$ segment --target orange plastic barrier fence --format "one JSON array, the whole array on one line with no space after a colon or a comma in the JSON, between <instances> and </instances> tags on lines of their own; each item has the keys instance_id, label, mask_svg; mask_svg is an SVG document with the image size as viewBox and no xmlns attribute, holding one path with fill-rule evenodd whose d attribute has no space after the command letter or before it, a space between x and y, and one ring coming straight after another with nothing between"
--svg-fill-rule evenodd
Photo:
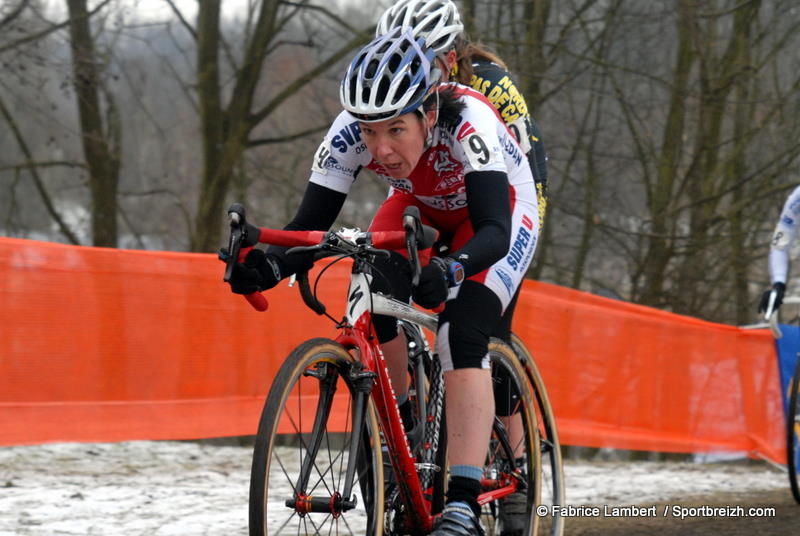
<instances>
[{"instance_id":1,"label":"orange plastic barrier fence","mask_svg":"<svg viewBox=\"0 0 800 536\"><path fill-rule=\"evenodd\" d=\"M768 330L749 330L713 323L538 282L526 282L515 317L515 331L523 335L534 354L556 414L562 444L669 452L741 452L786 463L784 420L774 339Z\"/></svg>"},{"instance_id":2,"label":"orange plastic barrier fence","mask_svg":"<svg viewBox=\"0 0 800 536\"><path fill-rule=\"evenodd\" d=\"M270 310L257 314L241 297L233 296L221 280L223 265L211 255L100 249L0 237L0 446L60 441L112 441L138 439L179 439L253 434L268 387L282 360L295 345L312 336L335 336L333 324L304 308L295 290L282 285L269 292ZM664 451L744 451L778 461L784 461L782 415L774 345L769 333L718 325L540 283L526 282L514 326L533 351L546 383L564 444ZM320 295L339 315L349 274L346 264L327 271Z\"/></svg>"}]
</instances>

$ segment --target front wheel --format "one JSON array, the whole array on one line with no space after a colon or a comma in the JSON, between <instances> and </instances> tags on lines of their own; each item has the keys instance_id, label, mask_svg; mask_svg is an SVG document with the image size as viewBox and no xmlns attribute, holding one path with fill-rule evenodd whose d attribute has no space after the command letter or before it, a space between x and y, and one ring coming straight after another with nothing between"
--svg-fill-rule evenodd
<instances>
[{"instance_id":1,"label":"front wheel","mask_svg":"<svg viewBox=\"0 0 800 536\"><path fill-rule=\"evenodd\" d=\"M787 465L791 489L793 495L796 501L800 504L800 487L798 483L800 467L800 359L799 355L792 379L790 383L789 402L787 413Z\"/></svg>"},{"instance_id":2,"label":"front wheel","mask_svg":"<svg viewBox=\"0 0 800 536\"><path fill-rule=\"evenodd\" d=\"M250 536L320 534L381 536L383 512L383 475L378 423L371 399L367 398L361 430L354 430L354 402L356 398L353 382L360 365L346 349L332 340L319 338L307 341L295 349L286 359L274 380L261 415L255 444L250 483ZM349 468L353 484L349 496L345 487ZM352 446L355 460L350 454Z\"/></svg>"}]
</instances>

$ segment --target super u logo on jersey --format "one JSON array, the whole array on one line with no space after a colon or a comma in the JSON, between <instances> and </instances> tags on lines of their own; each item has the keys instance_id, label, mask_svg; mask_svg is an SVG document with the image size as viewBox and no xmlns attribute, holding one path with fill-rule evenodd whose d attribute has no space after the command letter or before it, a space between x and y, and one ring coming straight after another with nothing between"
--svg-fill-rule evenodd
<instances>
[{"instance_id":1,"label":"super u logo on jersey","mask_svg":"<svg viewBox=\"0 0 800 536\"><path fill-rule=\"evenodd\" d=\"M532 233L533 227L533 220L523 213L520 227L519 227L506 260L509 265L514 271L518 271L520 265L526 265L533 252L533 248L528 246L535 244L535 237Z\"/></svg>"}]
</instances>

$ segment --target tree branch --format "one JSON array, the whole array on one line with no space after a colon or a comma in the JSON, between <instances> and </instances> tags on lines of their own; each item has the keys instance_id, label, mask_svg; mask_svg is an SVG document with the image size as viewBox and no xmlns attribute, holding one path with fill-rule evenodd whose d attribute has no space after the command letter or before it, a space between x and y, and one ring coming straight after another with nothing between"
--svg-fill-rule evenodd
<instances>
[{"instance_id":1,"label":"tree branch","mask_svg":"<svg viewBox=\"0 0 800 536\"><path fill-rule=\"evenodd\" d=\"M368 42L371 34L364 33L360 33L342 47L320 63L318 66L302 75L277 95L264 107L250 117L250 125L256 125L269 115L286 100L297 92L304 86L339 60L355 48Z\"/></svg>"},{"instance_id":2,"label":"tree branch","mask_svg":"<svg viewBox=\"0 0 800 536\"><path fill-rule=\"evenodd\" d=\"M247 146L250 148L263 145L283 143L302 138L306 136L327 130L329 128L329 124L315 127L293 134L281 137L267 138L253 139L248 141Z\"/></svg>"},{"instance_id":3,"label":"tree branch","mask_svg":"<svg viewBox=\"0 0 800 536\"><path fill-rule=\"evenodd\" d=\"M171 9L178 19L181 24L189 33L196 42L197 39L197 32L185 18L181 12L172 0L165 0Z\"/></svg>"},{"instance_id":4,"label":"tree branch","mask_svg":"<svg viewBox=\"0 0 800 536\"><path fill-rule=\"evenodd\" d=\"M61 166L62 167L79 168L86 169L85 163L70 161L42 161L38 162L28 162L21 164L0 167L0 172L25 169L27 169L33 166L39 168L57 167Z\"/></svg>"},{"instance_id":5,"label":"tree branch","mask_svg":"<svg viewBox=\"0 0 800 536\"><path fill-rule=\"evenodd\" d=\"M9 14L0 21L0 28L10 23L19 16L22 12L29 4L30 0L24 0L19 3Z\"/></svg>"},{"instance_id":6,"label":"tree branch","mask_svg":"<svg viewBox=\"0 0 800 536\"><path fill-rule=\"evenodd\" d=\"M304 4L288 1L283 1L282 4L319 11L328 16L328 17L353 33L357 34L361 32L361 30L355 28L349 24L344 20L328 9L322 6L310 4ZM372 31L374 34L374 27L372 27Z\"/></svg>"},{"instance_id":7,"label":"tree branch","mask_svg":"<svg viewBox=\"0 0 800 536\"><path fill-rule=\"evenodd\" d=\"M71 20L69 17L67 20L58 24L54 25L47 29L42 31L22 38L0 47L0 54L6 51L17 47L29 42L35 41L66 27L70 24ZM87 13L86 18L90 18L113 0L105 0L92 10Z\"/></svg>"},{"instance_id":8,"label":"tree branch","mask_svg":"<svg viewBox=\"0 0 800 536\"><path fill-rule=\"evenodd\" d=\"M15 121L11 115L3 100L0 97L0 112L8 124L21 150L27 159L28 163L27 167L32 177L35 186L41 197L47 211L56 222L60 230L73 245L81 245L79 240L66 224L56 209L48 194L33 162L33 157Z\"/></svg>"}]
</instances>

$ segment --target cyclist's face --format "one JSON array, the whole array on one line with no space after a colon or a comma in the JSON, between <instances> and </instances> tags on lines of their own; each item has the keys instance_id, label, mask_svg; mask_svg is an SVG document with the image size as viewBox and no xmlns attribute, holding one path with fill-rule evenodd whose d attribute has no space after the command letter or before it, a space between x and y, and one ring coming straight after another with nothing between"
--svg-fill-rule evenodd
<instances>
[{"instance_id":1,"label":"cyclist's face","mask_svg":"<svg viewBox=\"0 0 800 536\"><path fill-rule=\"evenodd\" d=\"M423 119L415 113L411 112L389 120L371 123L360 123L363 139L374 159L386 169L390 176L394 178L407 178L416 166L425 149L425 143L429 127L435 118L435 112L428 112Z\"/></svg>"}]
</instances>

